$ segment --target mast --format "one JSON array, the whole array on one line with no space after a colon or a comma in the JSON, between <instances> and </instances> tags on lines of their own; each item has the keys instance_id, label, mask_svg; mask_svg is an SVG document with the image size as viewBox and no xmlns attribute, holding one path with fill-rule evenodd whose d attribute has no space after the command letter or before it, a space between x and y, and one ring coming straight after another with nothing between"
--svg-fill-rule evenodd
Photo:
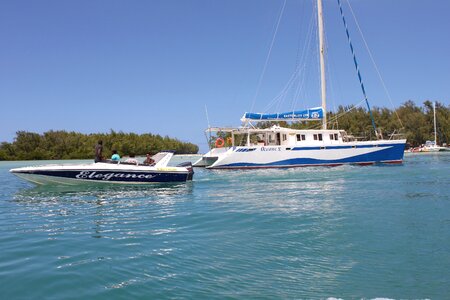
<instances>
[{"instance_id":1,"label":"mast","mask_svg":"<svg viewBox=\"0 0 450 300\"><path fill-rule=\"evenodd\" d=\"M434 143L436 147L437 145L437 133L436 120L436 116L435 101L433 103L434 119Z\"/></svg>"},{"instance_id":2,"label":"mast","mask_svg":"<svg viewBox=\"0 0 450 300\"><path fill-rule=\"evenodd\" d=\"M322 4L322 0L317 0L318 23L319 35L319 50L320 60L321 82L321 93L323 113L322 125L322 129L327 129L327 121L326 98L326 86L325 69L324 46L324 30L323 19Z\"/></svg>"}]
</instances>

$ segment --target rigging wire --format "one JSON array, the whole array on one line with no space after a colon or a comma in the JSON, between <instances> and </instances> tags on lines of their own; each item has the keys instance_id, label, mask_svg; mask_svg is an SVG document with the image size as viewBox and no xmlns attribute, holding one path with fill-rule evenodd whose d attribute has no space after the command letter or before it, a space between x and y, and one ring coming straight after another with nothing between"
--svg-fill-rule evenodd
<instances>
[{"instance_id":1,"label":"rigging wire","mask_svg":"<svg viewBox=\"0 0 450 300\"><path fill-rule=\"evenodd\" d=\"M275 103L280 102L282 98L286 95L288 91L295 81L298 76L299 76L300 72L303 69L299 66L298 65L296 69L294 72L291 76L291 77L278 95L270 102L269 103L264 110L265 111L269 110ZM279 106L278 104L277 108Z\"/></svg>"},{"instance_id":2,"label":"rigging wire","mask_svg":"<svg viewBox=\"0 0 450 300\"><path fill-rule=\"evenodd\" d=\"M346 1L350 9L350 11L353 17L359 32L361 36L367 51L374 67L381 82L385 92L390 102L391 106L395 113L403 129L405 127L404 126L396 110L394 105L390 94L384 81L377 65L374 59L371 51L367 43L356 16L349 1L348 0Z\"/></svg>"},{"instance_id":3,"label":"rigging wire","mask_svg":"<svg viewBox=\"0 0 450 300\"><path fill-rule=\"evenodd\" d=\"M327 31L327 26L324 26L325 52L326 50L327 55L327 59L328 63L326 64L325 65L325 70L327 74L327 79L328 77L327 83L329 87L329 91L331 91L331 93L327 93L327 102L328 104L330 99L332 100L333 108L334 111L338 111L336 109L335 95L337 94L334 91L333 78L331 75L332 60L331 59L331 52L329 52L329 47ZM334 128L334 125L331 121L327 121L327 125L331 124L332 128ZM336 121L336 125L338 129L338 123L337 119L334 118L332 119ZM334 97L329 97L332 95Z\"/></svg>"},{"instance_id":4,"label":"rigging wire","mask_svg":"<svg viewBox=\"0 0 450 300\"><path fill-rule=\"evenodd\" d=\"M335 116L331 119L330 119L328 123L331 123L335 121L339 118L345 115L351 111L362 105L365 102L365 98L355 105L353 105L342 113Z\"/></svg>"},{"instance_id":5,"label":"rigging wire","mask_svg":"<svg viewBox=\"0 0 450 300\"><path fill-rule=\"evenodd\" d=\"M301 30L300 30L298 35L297 42L297 47L295 64L296 68L300 65L303 60L304 51L301 51L302 38ZM296 102L297 102L295 97L296 95L296 91L297 91L299 87L297 84L297 89L294 89L295 85L296 84L292 84L292 89L293 91L291 105L291 111L294 111ZM301 11L304 13L307 11L302 7L299 11ZM306 43L303 43L303 48L305 47ZM304 2L300 2L304 4L306 3ZM305 18L300 18L301 20Z\"/></svg>"},{"instance_id":6,"label":"rigging wire","mask_svg":"<svg viewBox=\"0 0 450 300\"><path fill-rule=\"evenodd\" d=\"M274 43L277 34L281 19L283 15L287 0L284 0L284 2L280 12L279 15L274 33L269 49L268 55L267 55L263 69L260 77L258 83L257 89L253 99L251 109L250 111L253 111L256 99L258 97L259 93L262 83L265 73L270 57Z\"/></svg>"},{"instance_id":7,"label":"rigging wire","mask_svg":"<svg viewBox=\"0 0 450 300\"><path fill-rule=\"evenodd\" d=\"M327 121L327 125L330 124L331 124L337 120L339 118L340 118L358 107L360 107L366 100L364 99L355 105L353 105L349 108L343 112L334 116L334 117ZM320 129L322 126L321 122L320 124L316 124L309 127L306 129Z\"/></svg>"},{"instance_id":8,"label":"rigging wire","mask_svg":"<svg viewBox=\"0 0 450 300\"><path fill-rule=\"evenodd\" d=\"M354 49L352 44L347 25L344 15L342 7L341 2L340 0L337 0L344 25L349 44L353 57L354 64L356 69L359 80L361 87L366 103L371 119L373 128L374 128L375 134L378 137L377 129L374 120L372 112L368 100L365 89L360 72Z\"/></svg>"},{"instance_id":9,"label":"rigging wire","mask_svg":"<svg viewBox=\"0 0 450 300\"><path fill-rule=\"evenodd\" d=\"M314 19L315 14L311 14L310 21L306 38L306 41L303 48L302 53L301 60L299 61L303 62L303 68L305 71L300 79L300 80L294 93L293 98L291 105L292 111L297 105L298 99L300 98L300 94L303 90L305 83L306 77L307 55L307 49L310 49L313 37ZM306 94L305 97L306 99Z\"/></svg>"},{"instance_id":10,"label":"rigging wire","mask_svg":"<svg viewBox=\"0 0 450 300\"><path fill-rule=\"evenodd\" d=\"M302 48L301 45L301 39L299 39L299 44L298 44L295 68L293 72L287 82L281 90L264 108L263 112L266 112L270 110L279 111L284 102L287 100L288 95L292 90L293 98L291 103L293 111L300 92L303 88L306 77L306 73L307 65L306 61L308 52L306 50L311 47L313 32L313 28L314 20L313 18L314 14L310 14L310 18L309 21L305 27L307 31L307 35L299 35L306 37Z\"/></svg>"},{"instance_id":11,"label":"rigging wire","mask_svg":"<svg viewBox=\"0 0 450 300\"><path fill-rule=\"evenodd\" d=\"M321 74L320 59L320 55L321 49L320 50L319 32L319 25L318 27L319 20L319 16L316 14L314 14L315 22L314 21L315 27L314 26L315 31L314 34L315 40L315 44L314 42L316 53L315 51L317 62L315 65L317 69L316 76L317 74L317 82L322 82ZM315 11L318 11L318 2L314 0L314 7ZM319 84L319 94L321 97L321 87ZM326 28L325 23L323 27L324 28ZM325 22L324 19L323 22ZM324 51L326 50L325 48Z\"/></svg>"}]
</instances>

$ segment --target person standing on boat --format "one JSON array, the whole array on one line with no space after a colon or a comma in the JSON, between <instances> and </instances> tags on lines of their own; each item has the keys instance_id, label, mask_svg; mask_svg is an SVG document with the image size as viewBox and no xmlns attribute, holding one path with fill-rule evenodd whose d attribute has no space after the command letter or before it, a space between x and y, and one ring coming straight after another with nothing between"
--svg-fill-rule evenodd
<instances>
[{"instance_id":1,"label":"person standing on boat","mask_svg":"<svg viewBox=\"0 0 450 300\"><path fill-rule=\"evenodd\" d=\"M118 161L120 160L120 156L117 152L117 150L112 150L112 154L113 153L111 157L111 160L114 161Z\"/></svg>"},{"instance_id":2,"label":"person standing on boat","mask_svg":"<svg viewBox=\"0 0 450 300\"><path fill-rule=\"evenodd\" d=\"M102 153L103 149L103 144L102 140L99 140L97 145L95 147L95 161L96 163L102 161L103 159Z\"/></svg>"}]
</instances>

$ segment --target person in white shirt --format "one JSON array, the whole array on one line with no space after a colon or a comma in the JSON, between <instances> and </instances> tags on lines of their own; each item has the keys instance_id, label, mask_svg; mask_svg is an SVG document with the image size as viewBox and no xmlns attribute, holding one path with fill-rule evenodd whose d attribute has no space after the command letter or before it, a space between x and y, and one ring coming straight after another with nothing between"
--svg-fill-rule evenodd
<instances>
[{"instance_id":1,"label":"person in white shirt","mask_svg":"<svg viewBox=\"0 0 450 300\"><path fill-rule=\"evenodd\" d=\"M130 163L137 164L139 163L137 159L136 159L134 154L130 154L130 157L125 160L125 163Z\"/></svg>"}]
</instances>

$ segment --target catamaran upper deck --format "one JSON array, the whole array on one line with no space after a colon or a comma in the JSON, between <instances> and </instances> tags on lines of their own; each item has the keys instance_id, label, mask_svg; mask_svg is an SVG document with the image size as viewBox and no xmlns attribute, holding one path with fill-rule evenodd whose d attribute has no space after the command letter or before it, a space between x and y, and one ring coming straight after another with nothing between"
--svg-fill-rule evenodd
<instances>
[{"instance_id":1,"label":"catamaran upper deck","mask_svg":"<svg viewBox=\"0 0 450 300\"><path fill-rule=\"evenodd\" d=\"M347 134L344 130L322 129L296 129L281 127L277 125L273 125L272 127L266 128L241 127L237 128L232 128L212 127L207 129L206 133L212 134L213 132L222 134L223 138L226 138L227 146L291 146L314 145L327 145L340 144L353 141L355 140L353 136ZM221 139L220 135L215 134Z\"/></svg>"}]
</instances>

